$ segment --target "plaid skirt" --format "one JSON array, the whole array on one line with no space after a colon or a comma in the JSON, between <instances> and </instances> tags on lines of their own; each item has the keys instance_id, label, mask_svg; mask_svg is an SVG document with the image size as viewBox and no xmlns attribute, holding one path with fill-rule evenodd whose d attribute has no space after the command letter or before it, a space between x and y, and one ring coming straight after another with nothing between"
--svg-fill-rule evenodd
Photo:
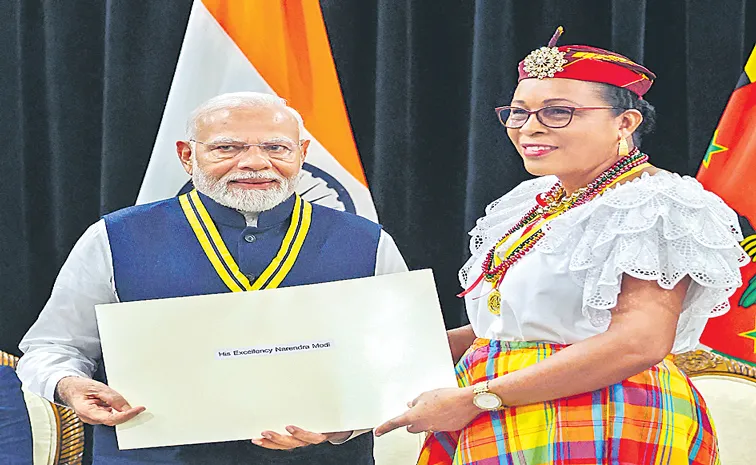
<instances>
[{"instance_id":1,"label":"plaid skirt","mask_svg":"<svg viewBox=\"0 0 756 465\"><path fill-rule=\"evenodd\" d=\"M432 433L428 436L420 456L418 465L544 465L551 464L574 465L653 465L657 464L720 465L714 428L703 400L688 378L668 358L657 365L622 382L597 391L542 403L509 408L481 414L461 431ZM456 367L459 386L469 386L532 365L567 346L554 344L477 339Z\"/></svg>"}]
</instances>

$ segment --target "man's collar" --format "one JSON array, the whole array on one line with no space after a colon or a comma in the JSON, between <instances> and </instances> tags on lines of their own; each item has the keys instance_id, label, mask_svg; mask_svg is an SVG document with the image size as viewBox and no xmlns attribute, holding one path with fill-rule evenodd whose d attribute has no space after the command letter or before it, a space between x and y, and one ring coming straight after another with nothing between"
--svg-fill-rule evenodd
<instances>
[{"instance_id":1,"label":"man's collar","mask_svg":"<svg viewBox=\"0 0 756 465\"><path fill-rule=\"evenodd\" d=\"M218 203L202 193L198 192L199 196L214 222L237 228L244 229L247 225L246 220L243 214L234 209L222 205ZM288 199L283 202L272 209L259 213L257 220L257 229L266 229L279 224L287 220L292 214L295 196L291 195Z\"/></svg>"}]
</instances>

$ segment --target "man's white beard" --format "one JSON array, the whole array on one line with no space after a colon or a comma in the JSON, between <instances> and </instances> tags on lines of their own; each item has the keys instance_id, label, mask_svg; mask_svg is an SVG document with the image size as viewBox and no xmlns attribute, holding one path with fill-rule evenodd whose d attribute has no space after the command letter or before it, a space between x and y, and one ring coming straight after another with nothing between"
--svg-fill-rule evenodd
<instances>
[{"instance_id":1,"label":"man's white beard","mask_svg":"<svg viewBox=\"0 0 756 465\"><path fill-rule=\"evenodd\" d=\"M271 171L259 172L230 173L218 179L214 179L198 167L195 159L192 180L197 190L222 205L243 212L256 213L270 210L282 203L292 195L301 176L301 172L290 178L283 177ZM241 179L266 179L279 181L274 186L263 190L247 189L230 187L229 182Z\"/></svg>"}]
</instances>

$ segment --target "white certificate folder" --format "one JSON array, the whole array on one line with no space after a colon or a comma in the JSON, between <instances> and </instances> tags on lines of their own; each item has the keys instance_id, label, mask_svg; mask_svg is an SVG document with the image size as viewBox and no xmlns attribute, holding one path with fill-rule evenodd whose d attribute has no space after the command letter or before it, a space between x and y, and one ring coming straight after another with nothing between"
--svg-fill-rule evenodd
<instances>
[{"instance_id":1,"label":"white certificate folder","mask_svg":"<svg viewBox=\"0 0 756 465\"><path fill-rule=\"evenodd\" d=\"M250 439L267 429L284 433L288 424L316 432L330 432L372 428L406 410L406 403L426 390L457 386L432 272L423 270L358 279L259 291L99 305L96 311L108 384L123 395L133 406L144 405L147 411L116 428L119 448L126 449Z\"/></svg>"}]
</instances>

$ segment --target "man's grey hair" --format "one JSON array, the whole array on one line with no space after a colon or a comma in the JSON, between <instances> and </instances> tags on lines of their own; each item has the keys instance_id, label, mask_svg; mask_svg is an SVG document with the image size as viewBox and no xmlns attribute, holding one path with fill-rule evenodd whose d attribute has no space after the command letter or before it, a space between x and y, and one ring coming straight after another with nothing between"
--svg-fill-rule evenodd
<instances>
[{"instance_id":1,"label":"man's grey hair","mask_svg":"<svg viewBox=\"0 0 756 465\"><path fill-rule=\"evenodd\" d=\"M296 110L289 106L286 100L275 95L259 92L236 92L234 93L227 93L216 96L206 101L197 107L190 115L187 121L186 128L186 136L188 140L192 140L196 138L197 130L197 123L208 114L214 111L222 109L230 109L244 107L265 107L280 106L284 108L297 120L299 128L300 139L304 139L305 132L302 117Z\"/></svg>"}]
</instances>

